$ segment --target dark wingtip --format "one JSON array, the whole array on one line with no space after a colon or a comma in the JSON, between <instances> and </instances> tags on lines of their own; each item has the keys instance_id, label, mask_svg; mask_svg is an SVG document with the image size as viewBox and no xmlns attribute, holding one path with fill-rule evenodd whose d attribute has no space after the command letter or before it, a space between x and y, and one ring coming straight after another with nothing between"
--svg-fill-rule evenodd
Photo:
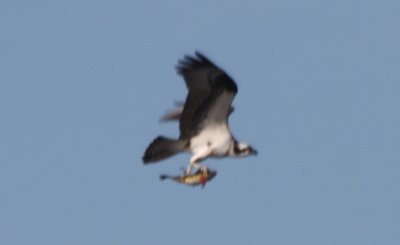
<instances>
[{"instance_id":1,"label":"dark wingtip","mask_svg":"<svg viewBox=\"0 0 400 245\"><path fill-rule=\"evenodd\" d=\"M195 55L199 58L203 59L207 59L203 53L197 50L195 50Z\"/></svg>"},{"instance_id":2,"label":"dark wingtip","mask_svg":"<svg viewBox=\"0 0 400 245\"><path fill-rule=\"evenodd\" d=\"M205 64L211 65L216 67L216 65L210 61L211 60L202 53L197 50L195 50L195 54L200 61Z\"/></svg>"},{"instance_id":3,"label":"dark wingtip","mask_svg":"<svg viewBox=\"0 0 400 245\"><path fill-rule=\"evenodd\" d=\"M175 67L177 71L178 74L182 75L185 71L198 67L208 65L206 66L211 66L218 67L210 61L204 54L197 50L195 50L195 55L184 55L183 59L179 60L177 65Z\"/></svg>"}]
</instances>

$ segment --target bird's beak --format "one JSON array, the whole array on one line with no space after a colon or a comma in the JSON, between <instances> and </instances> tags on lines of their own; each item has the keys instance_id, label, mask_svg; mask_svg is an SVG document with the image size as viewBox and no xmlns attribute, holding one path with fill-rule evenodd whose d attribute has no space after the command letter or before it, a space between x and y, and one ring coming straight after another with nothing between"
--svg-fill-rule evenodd
<instances>
[{"instance_id":1,"label":"bird's beak","mask_svg":"<svg viewBox=\"0 0 400 245\"><path fill-rule=\"evenodd\" d=\"M257 150L256 150L252 148L251 149L251 155L256 155L254 156L258 155L258 154Z\"/></svg>"}]
</instances>

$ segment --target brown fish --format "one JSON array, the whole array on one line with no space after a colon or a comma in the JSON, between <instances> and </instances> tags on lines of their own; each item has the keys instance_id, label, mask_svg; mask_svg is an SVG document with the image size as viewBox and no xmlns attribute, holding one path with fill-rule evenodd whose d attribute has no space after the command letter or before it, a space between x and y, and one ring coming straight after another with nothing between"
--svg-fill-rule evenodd
<instances>
[{"instance_id":1,"label":"brown fish","mask_svg":"<svg viewBox=\"0 0 400 245\"><path fill-rule=\"evenodd\" d=\"M160 175L160 180L170 179L183 184L194 186L200 185L204 188L205 184L216 176L217 172L206 168L206 170L202 170L200 169L193 174L187 175L184 174L180 176L162 175Z\"/></svg>"}]
</instances>

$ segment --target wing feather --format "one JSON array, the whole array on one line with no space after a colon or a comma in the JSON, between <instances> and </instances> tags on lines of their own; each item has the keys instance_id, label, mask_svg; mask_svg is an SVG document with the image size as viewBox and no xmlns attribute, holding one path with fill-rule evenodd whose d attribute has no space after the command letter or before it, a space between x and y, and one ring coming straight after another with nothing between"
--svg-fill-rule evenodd
<instances>
[{"instance_id":1,"label":"wing feather","mask_svg":"<svg viewBox=\"0 0 400 245\"><path fill-rule=\"evenodd\" d=\"M231 110L231 103L238 90L237 86L233 79L221 69L200 53L196 51L195 56L185 56L183 60L179 61L177 68L178 74L182 75L188 89L188 93L180 119L180 139L188 139L197 134L202 128L205 122L212 122L227 123L227 119Z\"/></svg>"}]
</instances>

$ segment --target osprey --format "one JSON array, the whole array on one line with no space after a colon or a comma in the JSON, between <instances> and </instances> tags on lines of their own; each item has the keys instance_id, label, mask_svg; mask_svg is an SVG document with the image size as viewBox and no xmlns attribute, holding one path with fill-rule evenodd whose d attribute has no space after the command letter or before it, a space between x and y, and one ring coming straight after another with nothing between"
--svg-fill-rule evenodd
<instances>
[{"instance_id":1,"label":"osprey","mask_svg":"<svg viewBox=\"0 0 400 245\"><path fill-rule=\"evenodd\" d=\"M186 169L186 174L190 174L193 168L197 169L201 168L205 171L207 170L199 164L201 161L209 157L224 157L228 156L235 157L252 155L256 155L257 151L247 144L238 142L232 135L228 125L228 118L233 109L231 105L234 98L238 90L237 86L233 79L221 69L214 64L207 58L199 52L195 52L195 56L185 56L184 59L180 60L176 68L178 74L184 78L188 92L185 102L182 109L164 117L165 120L179 119L179 124L180 134L179 139L173 139L162 136L159 136L150 143L145 152L143 158L144 164L153 163L167 158L179 153L190 151L192 156Z\"/></svg>"}]
</instances>

